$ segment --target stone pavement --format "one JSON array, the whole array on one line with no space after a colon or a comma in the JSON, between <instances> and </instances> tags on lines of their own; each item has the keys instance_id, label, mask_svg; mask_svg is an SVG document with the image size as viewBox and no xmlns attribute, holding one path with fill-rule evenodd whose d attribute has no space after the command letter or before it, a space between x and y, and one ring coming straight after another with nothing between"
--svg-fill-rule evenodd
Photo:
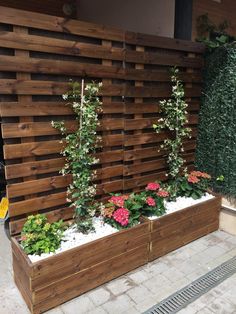
<instances>
[{"instance_id":1,"label":"stone pavement","mask_svg":"<svg viewBox=\"0 0 236 314\"><path fill-rule=\"evenodd\" d=\"M70 301L46 313L51 314L105 314L109 313L114 314L118 314L127 313L132 314L141 313L148 309L168 296L232 257L236 255L236 236L232 236L222 231L217 231L173 252L121 277ZM29 312L20 294L14 284L12 276L10 243L5 236L2 225L0 225L0 314L28 314ZM184 309L179 312L181 314L192 314L196 313L205 314L215 313L220 314L227 314L236 313L236 274L218 286L207 293Z\"/></svg>"}]
</instances>

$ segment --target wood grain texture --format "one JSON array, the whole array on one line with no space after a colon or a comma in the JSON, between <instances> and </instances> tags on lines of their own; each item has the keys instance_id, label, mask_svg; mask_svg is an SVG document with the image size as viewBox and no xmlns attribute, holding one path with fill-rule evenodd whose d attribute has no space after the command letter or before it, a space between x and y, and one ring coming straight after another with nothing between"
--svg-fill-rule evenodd
<instances>
[{"instance_id":1,"label":"wood grain texture","mask_svg":"<svg viewBox=\"0 0 236 314\"><path fill-rule=\"evenodd\" d=\"M221 197L217 196L214 198L173 213L164 216L150 222L151 224L151 237L149 259L151 261L168 253L213 231L217 230L219 227L219 214L221 207Z\"/></svg>"},{"instance_id":2,"label":"wood grain texture","mask_svg":"<svg viewBox=\"0 0 236 314\"><path fill-rule=\"evenodd\" d=\"M180 67L180 77L185 85L189 117L189 124L193 129L192 134L193 138L185 143L185 156L189 169L193 168L197 131L202 75L201 71L203 64L202 58L203 48L201 44L129 32L94 24L36 13L31 13L11 8L1 7L0 14L1 22L10 25L0 31L0 47L4 49L0 59L0 71L7 74L0 81L0 92L6 100L0 102L0 114L3 120L2 129L4 157L6 165L5 171L7 180L7 194L10 200L11 232L19 232L28 214L32 212L45 212L50 219L62 218L71 219L74 213L70 210L66 211L67 206L65 194L66 189L71 180L70 176L61 176L59 172L65 161L60 154L65 144L61 139L60 133L50 125L52 120L64 120L71 133L78 127L71 109L61 98L61 94L68 90L69 79L79 80L84 77L86 82L93 80L104 82L100 94L103 104L103 112L99 117L101 125L97 130L102 137L102 148L95 154L100 160L97 171L97 195L103 199L111 192L142 190L148 181L166 179L166 164L164 154L159 148L164 139L173 135L166 132L156 135L151 127L159 117L159 100L171 96L171 88L169 71L171 66L176 65Z\"/></svg>"},{"instance_id":3,"label":"wood grain texture","mask_svg":"<svg viewBox=\"0 0 236 314\"><path fill-rule=\"evenodd\" d=\"M32 313L41 313L73 298L121 275L147 263L148 258L149 238L149 222L142 222L141 224L129 229L124 230L72 249L32 264L22 250L18 241L14 237L12 240L13 258L13 262L15 273L15 281L27 304Z\"/></svg>"}]
</instances>

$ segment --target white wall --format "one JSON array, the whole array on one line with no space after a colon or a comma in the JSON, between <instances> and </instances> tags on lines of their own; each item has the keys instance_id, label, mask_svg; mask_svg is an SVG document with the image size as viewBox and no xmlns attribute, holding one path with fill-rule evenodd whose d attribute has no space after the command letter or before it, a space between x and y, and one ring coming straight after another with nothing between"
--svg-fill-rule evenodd
<instances>
[{"instance_id":1,"label":"white wall","mask_svg":"<svg viewBox=\"0 0 236 314\"><path fill-rule=\"evenodd\" d=\"M174 37L174 20L175 0L77 0L78 19L91 22L108 25L127 30L151 34L168 37Z\"/></svg>"}]
</instances>

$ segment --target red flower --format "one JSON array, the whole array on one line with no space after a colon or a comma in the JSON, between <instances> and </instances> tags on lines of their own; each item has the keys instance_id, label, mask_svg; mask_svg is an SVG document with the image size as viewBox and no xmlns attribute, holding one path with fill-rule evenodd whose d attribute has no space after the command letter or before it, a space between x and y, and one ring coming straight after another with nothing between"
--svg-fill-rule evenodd
<instances>
[{"instance_id":1,"label":"red flower","mask_svg":"<svg viewBox=\"0 0 236 314\"><path fill-rule=\"evenodd\" d=\"M157 192L157 194L159 197L163 197L164 198L169 196L169 193L168 192L164 190L161 190Z\"/></svg>"},{"instance_id":2,"label":"red flower","mask_svg":"<svg viewBox=\"0 0 236 314\"><path fill-rule=\"evenodd\" d=\"M129 222L129 211L125 208L121 208L117 209L113 214L113 217L115 221L116 221L123 226L127 226Z\"/></svg>"},{"instance_id":3,"label":"red flower","mask_svg":"<svg viewBox=\"0 0 236 314\"><path fill-rule=\"evenodd\" d=\"M27 235L22 235L21 237L21 241L26 241L27 239Z\"/></svg>"},{"instance_id":4,"label":"red flower","mask_svg":"<svg viewBox=\"0 0 236 314\"><path fill-rule=\"evenodd\" d=\"M197 183L201 180L195 176L191 174L189 175L188 176L188 182L190 183L194 183L192 184Z\"/></svg>"},{"instance_id":5,"label":"red flower","mask_svg":"<svg viewBox=\"0 0 236 314\"><path fill-rule=\"evenodd\" d=\"M146 199L146 203L150 206L154 207L156 204L155 200L151 197L149 197Z\"/></svg>"},{"instance_id":6,"label":"red flower","mask_svg":"<svg viewBox=\"0 0 236 314\"><path fill-rule=\"evenodd\" d=\"M124 205L124 198L121 196L112 196L109 200L109 202L114 204L115 205L119 207L123 207Z\"/></svg>"},{"instance_id":7,"label":"red flower","mask_svg":"<svg viewBox=\"0 0 236 314\"><path fill-rule=\"evenodd\" d=\"M159 189L160 187L161 186L157 183L153 182L149 183L148 184L146 187L146 190L155 191Z\"/></svg>"}]
</instances>

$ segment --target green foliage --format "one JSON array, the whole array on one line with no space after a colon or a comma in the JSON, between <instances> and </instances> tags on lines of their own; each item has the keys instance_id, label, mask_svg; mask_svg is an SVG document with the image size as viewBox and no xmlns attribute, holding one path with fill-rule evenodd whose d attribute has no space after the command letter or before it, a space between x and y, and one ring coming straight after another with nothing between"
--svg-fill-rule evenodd
<instances>
[{"instance_id":1,"label":"green foliage","mask_svg":"<svg viewBox=\"0 0 236 314\"><path fill-rule=\"evenodd\" d=\"M213 184L214 189L218 192L231 196L236 196L236 125L235 121L236 103L236 48L235 44L230 44L215 50L212 54L207 56L206 61L206 65L204 79L204 92L201 105L199 131L196 158L196 163L197 167L211 174L214 178L218 178Z\"/></svg>"},{"instance_id":2,"label":"green foliage","mask_svg":"<svg viewBox=\"0 0 236 314\"><path fill-rule=\"evenodd\" d=\"M96 185L92 182L96 177L96 171L92 170L92 166L98 163L98 159L93 156L101 139L96 132L97 126L99 125L98 118L98 112L101 111L101 104L97 95L99 90L100 84L92 83L88 84L84 87L78 82L71 83L69 92L63 96L63 100L68 100L76 116L78 127L74 133L70 133L67 129L64 121L58 122L52 122L52 126L59 130L64 137L65 147L61 153L66 157L66 162L64 168L60 171L63 175L68 174L72 174L72 182L69 186L67 192L68 196L68 200L75 209L75 213L78 230L82 231L85 233L90 231L93 229L91 216L93 218L99 204L93 200L96 193Z\"/></svg>"},{"instance_id":3,"label":"green foliage","mask_svg":"<svg viewBox=\"0 0 236 314\"><path fill-rule=\"evenodd\" d=\"M47 220L46 216L42 214L38 214L36 215L32 215L28 216L27 220L24 225L21 235L21 244L24 250L28 254L33 254L40 255L43 253L55 252L59 247L63 238L63 235L65 228L63 225L63 221L55 222L50 224Z\"/></svg>"},{"instance_id":4,"label":"green foliage","mask_svg":"<svg viewBox=\"0 0 236 314\"><path fill-rule=\"evenodd\" d=\"M163 115L163 118L158 119L158 123L153 125L153 126L157 133L159 133L164 130L168 130L172 133L171 137L164 140L164 144L160 147L165 149L168 155L167 157L167 161L169 168L168 174L170 178L175 179L179 176L185 160L183 159L182 154L184 152L183 141L186 137L191 137L190 135L191 129L185 126L188 122L187 117L187 113L186 108L188 106L184 100L185 93L184 92L184 88L182 82L178 78L178 72L179 72L177 68L173 68L171 77L172 85L172 95L171 99L160 101L160 111Z\"/></svg>"},{"instance_id":5,"label":"green foliage","mask_svg":"<svg viewBox=\"0 0 236 314\"><path fill-rule=\"evenodd\" d=\"M226 30L231 26L227 20L222 21L221 23L217 25L212 22L209 18L207 13L202 15L198 16L196 23L197 34L198 36L197 40L204 43L206 46L208 51L212 52L215 49L219 47L228 43L230 43L235 40L235 37L228 34L227 34Z\"/></svg>"}]
</instances>

